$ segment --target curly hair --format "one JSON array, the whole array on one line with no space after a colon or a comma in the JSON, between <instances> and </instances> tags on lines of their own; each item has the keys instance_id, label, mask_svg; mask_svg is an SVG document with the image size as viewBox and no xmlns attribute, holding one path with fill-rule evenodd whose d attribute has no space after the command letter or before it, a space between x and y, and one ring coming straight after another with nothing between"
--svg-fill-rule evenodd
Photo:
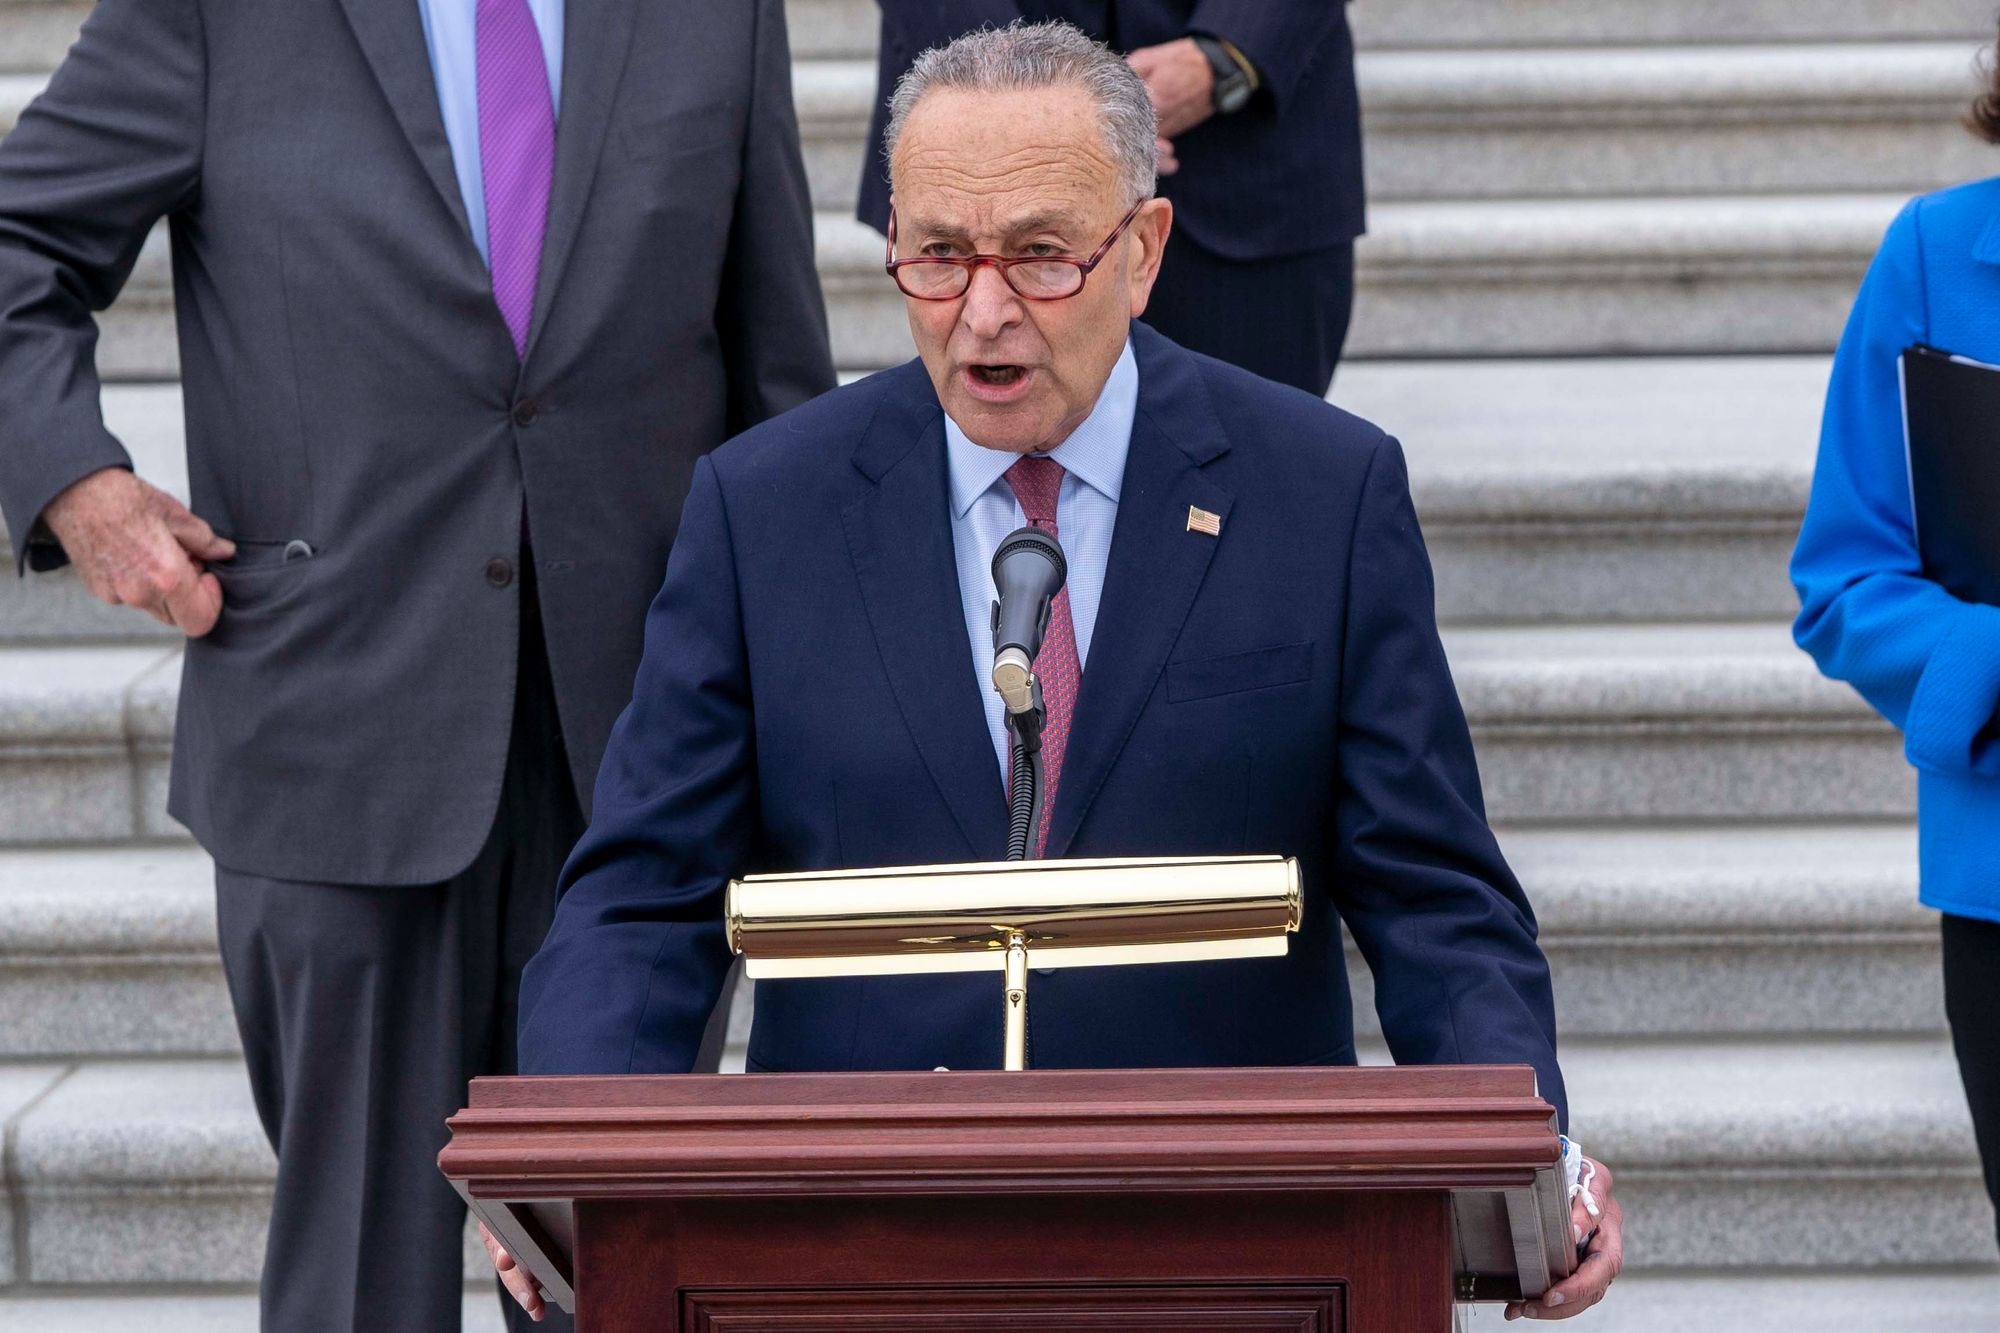
<instances>
[{"instance_id":1,"label":"curly hair","mask_svg":"<svg viewBox=\"0 0 2000 1333\"><path fill-rule=\"evenodd\" d=\"M1964 126L1976 136L1989 143L2000 144L2000 62L1994 49L1990 49L1980 58L1980 72L1985 88L1975 99L1963 119Z\"/></svg>"}]
</instances>

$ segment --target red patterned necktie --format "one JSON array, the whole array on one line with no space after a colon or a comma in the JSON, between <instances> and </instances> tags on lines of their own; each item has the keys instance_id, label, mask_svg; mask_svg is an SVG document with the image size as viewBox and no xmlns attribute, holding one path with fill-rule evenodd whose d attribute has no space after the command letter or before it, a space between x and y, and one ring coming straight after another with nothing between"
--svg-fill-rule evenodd
<instances>
[{"instance_id":1,"label":"red patterned necktie","mask_svg":"<svg viewBox=\"0 0 2000 1333\"><path fill-rule=\"evenodd\" d=\"M1067 586L1054 597L1048 627L1033 666L1041 687L1045 712L1042 734L1042 814L1035 838L1035 857L1043 855L1061 773L1081 672ZM1022 456L1003 474L1023 509L1027 522L1059 538L1056 516L1058 498L1065 469L1047 456Z\"/></svg>"}]
</instances>

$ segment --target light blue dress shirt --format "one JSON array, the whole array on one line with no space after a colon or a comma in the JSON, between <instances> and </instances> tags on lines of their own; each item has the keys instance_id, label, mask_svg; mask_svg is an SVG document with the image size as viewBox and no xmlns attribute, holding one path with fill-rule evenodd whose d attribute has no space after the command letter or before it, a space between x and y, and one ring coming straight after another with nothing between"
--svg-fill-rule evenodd
<instances>
[{"instance_id":1,"label":"light blue dress shirt","mask_svg":"<svg viewBox=\"0 0 2000 1333\"><path fill-rule=\"evenodd\" d=\"M1139 381L1134 353L1128 341L1090 415L1049 456L1066 469L1057 500L1056 523L1068 570L1066 582L1080 665L1086 668L1101 595L1136 410ZM959 586L978 686L1004 781L1009 749L1002 702L991 686L992 648L991 608L995 595L990 562L1003 539L1027 520L1003 474L1019 456L973 444L947 415L945 429L951 493L952 529Z\"/></svg>"},{"instance_id":2,"label":"light blue dress shirt","mask_svg":"<svg viewBox=\"0 0 2000 1333\"><path fill-rule=\"evenodd\" d=\"M489 258L481 158L477 96L476 33L477 0L418 0L429 58L470 231L483 259ZM561 72L564 43L564 0L527 0L543 46L553 107L559 112L561 101Z\"/></svg>"}]
</instances>

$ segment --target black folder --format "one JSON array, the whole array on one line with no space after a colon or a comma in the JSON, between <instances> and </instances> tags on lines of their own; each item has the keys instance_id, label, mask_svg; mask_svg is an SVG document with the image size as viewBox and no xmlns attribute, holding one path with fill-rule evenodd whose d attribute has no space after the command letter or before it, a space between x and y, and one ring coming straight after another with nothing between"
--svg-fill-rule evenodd
<instances>
[{"instance_id":1,"label":"black folder","mask_svg":"<svg viewBox=\"0 0 2000 1333\"><path fill-rule=\"evenodd\" d=\"M1907 453L1916 535L1925 575L1962 600L2000 606L2000 368L1918 344L1904 351L1901 364Z\"/></svg>"}]
</instances>

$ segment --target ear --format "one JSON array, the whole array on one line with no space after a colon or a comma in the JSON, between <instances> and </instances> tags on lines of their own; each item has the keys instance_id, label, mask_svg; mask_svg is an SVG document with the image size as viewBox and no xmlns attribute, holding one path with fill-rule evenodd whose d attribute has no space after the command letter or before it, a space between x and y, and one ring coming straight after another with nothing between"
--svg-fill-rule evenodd
<instances>
[{"instance_id":1,"label":"ear","mask_svg":"<svg viewBox=\"0 0 2000 1333\"><path fill-rule=\"evenodd\" d=\"M1143 205L1127 232L1128 257L1127 278L1131 317L1138 318L1144 313L1163 258L1165 245L1172 228L1172 204L1168 199L1155 197Z\"/></svg>"}]
</instances>

